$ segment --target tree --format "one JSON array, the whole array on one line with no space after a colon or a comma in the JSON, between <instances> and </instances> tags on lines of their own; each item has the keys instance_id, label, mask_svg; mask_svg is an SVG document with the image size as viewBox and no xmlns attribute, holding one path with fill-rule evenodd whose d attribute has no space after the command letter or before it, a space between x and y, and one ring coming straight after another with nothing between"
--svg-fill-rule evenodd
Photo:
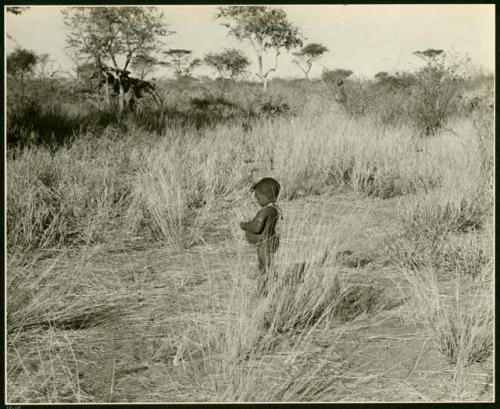
<instances>
[{"instance_id":1,"label":"tree","mask_svg":"<svg viewBox=\"0 0 500 409\"><path fill-rule=\"evenodd\" d=\"M317 43L310 43L305 46L299 51L292 54L297 58L293 61L301 70L305 75L306 79L309 80L309 73L312 67L313 62L319 60L328 49L324 45Z\"/></svg>"},{"instance_id":2,"label":"tree","mask_svg":"<svg viewBox=\"0 0 500 409\"><path fill-rule=\"evenodd\" d=\"M141 54L139 54L133 59L131 64L131 68L138 73L140 79L144 81L144 78L155 70L155 66L158 64L158 60L155 57Z\"/></svg>"},{"instance_id":3,"label":"tree","mask_svg":"<svg viewBox=\"0 0 500 409\"><path fill-rule=\"evenodd\" d=\"M130 64L137 55L144 55L151 56L158 52L162 46L161 38L173 34L163 19L163 14L151 7L71 7L63 11L64 23L68 28L67 45L83 55L93 60L99 68L104 78L112 74L118 83L120 113L125 105L125 94L124 83L128 77Z\"/></svg>"},{"instance_id":4,"label":"tree","mask_svg":"<svg viewBox=\"0 0 500 409\"><path fill-rule=\"evenodd\" d=\"M384 81L390 78L390 76L387 72L383 71L380 71L374 75L374 78L379 81Z\"/></svg>"},{"instance_id":5,"label":"tree","mask_svg":"<svg viewBox=\"0 0 500 409\"><path fill-rule=\"evenodd\" d=\"M43 79L49 78L54 76L57 72L57 70L54 70L52 63L55 61L49 57L49 53L44 53L37 56L36 73L37 77Z\"/></svg>"},{"instance_id":6,"label":"tree","mask_svg":"<svg viewBox=\"0 0 500 409\"><path fill-rule=\"evenodd\" d=\"M287 20L286 14L282 9L265 6L229 6L225 7L220 7L216 18L221 20L223 25L228 28L229 34L241 41L249 41L256 53L257 57L258 71L256 74L263 84L263 91L267 90L269 75L277 70L278 62L278 57L283 49L289 50L298 47L302 46L302 37L298 28ZM266 70L263 66L263 58L269 50L274 56L274 64Z\"/></svg>"},{"instance_id":7,"label":"tree","mask_svg":"<svg viewBox=\"0 0 500 409\"><path fill-rule=\"evenodd\" d=\"M242 75L250 64L249 60L240 50L234 49L226 49L218 53L210 53L205 56L204 59L205 64L215 69L218 73L220 77L227 77L231 79L234 79Z\"/></svg>"},{"instance_id":8,"label":"tree","mask_svg":"<svg viewBox=\"0 0 500 409\"><path fill-rule=\"evenodd\" d=\"M176 78L179 79L185 77L190 77L193 70L202 64L202 60L198 58L192 58L192 51L184 49L170 49L162 53L168 61L161 62L161 64L170 68L171 68Z\"/></svg>"},{"instance_id":9,"label":"tree","mask_svg":"<svg viewBox=\"0 0 500 409\"><path fill-rule=\"evenodd\" d=\"M102 77L99 69L93 61L89 61L84 63L79 64L76 69L77 81L81 84L85 86L89 90L97 88L100 81Z\"/></svg>"},{"instance_id":10,"label":"tree","mask_svg":"<svg viewBox=\"0 0 500 409\"><path fill-rule=\"evenodd\" d=\"M443 50L439 49L435 49L429 48L429 49L422 51L415 51L413 54L422 58L425 60L433 59L442 54L443 54Z\"/></svg>"},{"instance_id":11,"label":"tree","mask_svg":"<svg viewBox=\"0 0 500 409\"><path fill-rule=\"evenodd\" d=\"M351 76L353 72L351 70L341 69L337 69L331 70L325 69L327 70L324 70L321 76L322 80L326 82L332 82L337 83L338 86L342 85L345 80L346 79Z\"/></svg>"},{"instance_id":12,"label":"tree","mask_svg":"<svg viewBox=\"0 0 500 409\"><path fill-rule=\"evenodd\" d=\"M19 47L17 48L7 56L7 70L8 74L14 75L18 75L24 78L26 74L32 73L38 61L38 55L34 52L30 50L24 49Z\"/></svg>"}]
</instances>

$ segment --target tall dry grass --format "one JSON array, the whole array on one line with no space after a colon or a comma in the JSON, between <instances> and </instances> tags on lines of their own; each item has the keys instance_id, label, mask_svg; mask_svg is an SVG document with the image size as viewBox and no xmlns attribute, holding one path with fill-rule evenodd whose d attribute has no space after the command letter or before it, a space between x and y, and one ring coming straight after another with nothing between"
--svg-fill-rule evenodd
<instances>
[{"instance_id":1,"label":"tall dry grass","mask_svg":"<svg viewBox=\"0 0 500 409\"><path fill-rule=\"evenodd\" d=\"M492 163L484 148L485 140L492 144L491 128L464 121L458 121L456 135L447 135L440 141L432 141L432 152L448 166L442 168L442 186L433 192L400 199L399 215L404 232L392 245L394 260L400 266L404 278L402 286L411 301L408 305L408 313L416 324L422 326L447 361L460 373L464 366L487 360L493 352L493 308L492 298L494 294L493 260L494 256L491 246L493 218L491 181ZM450 138L459 137L454 144L450 144ZM435 144L448 142L441 146Z\"/></svg>"},{"instance_id":2,"label":"tall dry grass","mask_svg":"<svg viewBox=\"0 0 500 409\"><path fill-rule=\"evenodd\" d=\"M455 175L467 171L460 168L486 161L476 153L480 144L483 156L488 155L489 139L476 140L477 132L470 118L449 123L450 132L444 132L428 140L420 141L418 131L406 124L382 125L371 117L352 118L333 104L324 105L324 96L312 94L298 111L300 115L263 118L244 130L239 121L229 120L212 128L201 129L172 127L162 136L152 135L130 124L125 128L109 128L101 138L83 139L52 152L45 148L30 148L20 151L15 159L9 160L7 184L9 248L44 248L84 242L102 242L113 236L109 231L130 231L136 235L183 243L188 218L196 218L196 212L189 212L188 208L201 207L221 198L230 197L261 176L273 175L283 184L283 198L293 198L299 195L321 193L329 186L343 184L364 195L384 198L433 190L442 185L456 184ZM489 135L487 129L480 134Z\"/></svg>"},{"instance_id":3,"label":"tall dry grass","mask_svg":"<svg viewBox=\"0 0 500 409\"><path fill-rule=\"evenodd\" d=\"M248 264L249 255L241 233L235 229L233 233L237 246L237 252L229 271L229 291L219 292L211 286L213 292L205 297L203 312L191 324L182 339L181 354L173 358L180 371L165 387L164 393L170 393L173 400L184 400L183 396L191 396L203 401L234 402L327 401L339 398L338 389L345 364L337 353L335 342L347 331L348 326L331 327L329 323L334 316L341 311L351 286L339 279L340 266L335 257L340 244L349 238L359 217L346 218L346 222L335 229L324 224L327 209L319 209L311 204L293 213L288 213L280 229L282 240L276 260L276 273L271 277L268 296L261 298L255 292L254 263ZM235 221L248 216L254 209L245 201L233 208ZM213 309L214 298L222 297L222 308ZM319 339L329 339L328 346L318 347ZM207 271L207 275L213 276L216 272Z\"/></svg>"},{"instance_id":4,"label":"tall dry grass","mask_svg":"<svg viewBox=\"0 0 500 409\"><path fill-rule=\"evenodd\" d=\"M8 323L11 378L23 373L29 377L8 389L12 400L62 401L91 401L79 387L72 355L73 341L61 337L60 328L74 330L102 322L123 311L129 294L118 269L100 275L87 270L83 261L80 270L54 268L58 262L33 259L40 249L57 249L118 241L128 236L186 247L203 240L215 213L228 204L236 206L230 225L237 231L238 221L253 217L255 209L237 202L259 176L272 175L282 183L282 199L323 192L331 186L346 185L363 196L386 198L401 195L400 218L404 234L393 245L393 261L401 265L412 306L412 322L422 326L449 362L456 367L487 359L491 352L491 322L492 273L480 233L491 220L494 186L492 147L494 142L490 115L454 119L432 138L419 139L420 132L405 121L384 122L371 115L353 117L330 102L321 85L299 84L288 101L291 115L264 115L246 127L233 117L205 128L174 118L168 126L155 123L153 133L131 124L108 128L104 134L80 138L54 151L41 147L20 149L7 162L8 296ZM335 341L345 327L332 332L331 319L343 314L353 289L339 278L340 269L334 256L356 220L347 220L345 226L323 226L316 210L303 208L303 214L290 212L282 226L282 243L269 296L261 302L252 298L253 284L247 276L249 255L238 233L233 230L237 258L223 287L207 267L208 291L196 300L205 310L187 317L185 333L179 339L175 362L178 372L157 395L158 401L169 395L179 401L191 397L206 401L327 401L339 397L338 381L343 369L335 353ZM46 327L47 348L40 352L51 365L30 373L18 348L29 327ZM316 338L329 338L329 348L317 350ZM46 384L42 379L49 369L53 375ZM233 97L244 100L246 87ZM152 113L144 112L143 121L152 120ZM277 91L271 105L277 106L280 95Z\"/></svg>"}]
</instances>

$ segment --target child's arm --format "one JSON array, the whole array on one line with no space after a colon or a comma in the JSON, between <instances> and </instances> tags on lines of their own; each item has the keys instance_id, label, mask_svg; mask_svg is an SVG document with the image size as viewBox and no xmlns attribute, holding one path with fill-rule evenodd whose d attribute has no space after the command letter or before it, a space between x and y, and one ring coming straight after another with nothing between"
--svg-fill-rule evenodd
<instances>
[{"instance_id":1,"label":"child's arm","mask_svg":"<svg viewBox=\"0 0 500 409\"><path fill-rule=\"evenodd\" d=\"M264 208L258 212L254 219L249 222L241 222L240 227L247 232L254 234L261 234L265 226L265 222L268 215L268 208Z\"/></svg>"},{"instance_id":2,"label":"child's arm","mask_svg":"<svg viewBox=\"0 0 500 409\"><path fill-rule=\"evenodd\" d=\"M251 244L255 244L259 243L262 239L262 234L254 234L248 231L246 231L245 234L247 241Z\"/></svg>"}]
</instances>

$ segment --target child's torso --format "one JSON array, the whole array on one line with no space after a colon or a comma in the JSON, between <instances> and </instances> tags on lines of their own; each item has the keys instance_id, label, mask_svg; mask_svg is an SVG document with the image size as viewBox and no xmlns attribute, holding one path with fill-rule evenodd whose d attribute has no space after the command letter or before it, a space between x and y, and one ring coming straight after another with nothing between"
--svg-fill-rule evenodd
<instances>
[{"instance_id":1,"label":"child's torso","mask_svg":"<svg viewBox=\"0 0 500 409\"><path fill-rule=\"evenodd\" d=\"M279 238L277 232L277 225L280 218L280 210L275 203L271 203L265 206L273 207L276 211L275 216L266 218L264 229L262 233L262 241L257 245L268 245L271 247L271 251L275 252L279 244Z\"/></svg>"}]
</instances>

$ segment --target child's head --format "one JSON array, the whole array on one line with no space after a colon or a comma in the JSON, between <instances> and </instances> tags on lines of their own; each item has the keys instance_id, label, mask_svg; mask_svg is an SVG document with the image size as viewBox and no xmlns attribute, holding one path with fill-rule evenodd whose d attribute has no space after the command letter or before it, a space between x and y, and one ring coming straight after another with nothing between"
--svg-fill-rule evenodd
<instances>
[{"instance_id":1,"label":"child's head","mask_svg":"<svg viewBox=\"0 0 500 409\"><path fill-rule=\"evenodd\" d=\"M261 206L267 205L268 203L272 203L276 202L280 191L280 185L275 179L271 178L263 178L252 186L252 190L254 190L256 198Z\"/></svg>"}]
</instances>

